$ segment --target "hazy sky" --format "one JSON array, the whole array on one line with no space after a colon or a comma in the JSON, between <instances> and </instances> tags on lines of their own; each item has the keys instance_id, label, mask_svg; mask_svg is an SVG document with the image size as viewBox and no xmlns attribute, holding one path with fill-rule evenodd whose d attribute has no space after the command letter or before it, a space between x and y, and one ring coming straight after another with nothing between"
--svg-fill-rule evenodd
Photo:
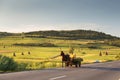
<instances>
[{"instance_id":1,"label":"hazy sky","mask_svg":"<svg viewBox=\"0 0 120 80\"><path fill-rule=\"evenodd\" d=\"M0 0L0 31L13 32L26 32L30 31L49 30L69 30L78 29L93 30L107 33L115 36L119 36L120 37L120 14L120 0Z\"/></svg>"}]
</instances>

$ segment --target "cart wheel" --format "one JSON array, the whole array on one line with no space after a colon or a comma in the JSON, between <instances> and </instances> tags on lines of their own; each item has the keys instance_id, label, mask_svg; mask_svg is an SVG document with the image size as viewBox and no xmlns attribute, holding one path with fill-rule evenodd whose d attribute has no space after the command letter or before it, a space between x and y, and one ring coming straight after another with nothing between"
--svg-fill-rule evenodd
<instances>
[{"instance_id":1,"label":"cart wheel","mask_svg":"<svg viewBox=\"0 0 120 80\"><path fill-rule=\"evenodd\" d=\"M79 67L81 67L81 60L79 63Z\"/></svg>"},{"instance_id":2,"label":"cart wheel","mask_svg":"<svg viewBox=\"0 0 120 80\"><path fill-rule=\"evenodd\" d=\"M75 64L75 67L77 67L77 64Z\"/></svg>"}]
</instances>

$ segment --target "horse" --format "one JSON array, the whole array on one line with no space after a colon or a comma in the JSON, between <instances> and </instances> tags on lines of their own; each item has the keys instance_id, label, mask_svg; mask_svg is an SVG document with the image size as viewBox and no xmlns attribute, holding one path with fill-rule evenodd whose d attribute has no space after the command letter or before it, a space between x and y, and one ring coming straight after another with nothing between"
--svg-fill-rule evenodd
<instances>
[{"instance_id":1,"label":"horse","mask_svg":"<svg viewBox=\"0 0 120 80\"><path fill-rule=\"evenodd\" d=\"M63 63L65 63L65 67L68 67L70 63L70 58L69 54L65 54L62 50L60 56L62 56L62 66L63 68Z\"/></svg>"},{"instance_id":2,"label":"horse","mask_svg":"<svg viewBox=\"0 0 120 80\"><path fill-rule=\"evenodd\" d=\"M63 68L63 63L65 63L65 67L68 67L70 64L70 66L75 65L75 67L79 67L77 66L81 67L81 62L84 60L81 58L77 58L71 59L69 54L65 54L62 50L60 55L62 56L62 66Z\"/></svg>"}]
</instances>

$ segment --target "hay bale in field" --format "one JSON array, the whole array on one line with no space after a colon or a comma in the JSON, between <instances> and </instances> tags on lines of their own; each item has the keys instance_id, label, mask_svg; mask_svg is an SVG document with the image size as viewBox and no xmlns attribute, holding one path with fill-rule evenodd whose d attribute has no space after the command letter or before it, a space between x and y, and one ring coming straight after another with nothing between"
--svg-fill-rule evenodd
<instances>
[{"instance_id":1,"label":"hay bale in field","mask_svg":"<svg viewBox=\"0 0 120 80\"><path fill-rule=\"evenodd\" d=\"M21 54L22 55L24 55L23 51Z\"/></svg>"},{"instance_id":2,"label":"hay bale in field","mask_svg":"<svg viewBox=\"0 0 120 80\"><path fill-rule=\"evenodd\" d=\"M14 57L16 57L15 51L13 54Z\"/></svg>"},{"instance_id":3,"label":"hay bale in field","mask_svg":"<svg viewBox=\"0 0 120 80\"><path fill-rule=\"evenodd\" d=\"M29 55L32 53L28 52Z\"/></svg>"}]
</instances>

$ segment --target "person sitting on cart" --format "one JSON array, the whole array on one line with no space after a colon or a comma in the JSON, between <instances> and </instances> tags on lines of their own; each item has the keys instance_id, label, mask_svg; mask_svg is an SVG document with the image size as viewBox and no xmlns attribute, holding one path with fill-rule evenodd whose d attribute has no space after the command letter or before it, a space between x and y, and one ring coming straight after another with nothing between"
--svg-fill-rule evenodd
<instances>
[{"instance_id":1,"label":"person sitting on cart","mask_svg":"<svg viewBox=\"0 0 120 80\"><path fill-rule=\"evenodd\" d=\"M70 58L72 62L76 57L76 54L74 53L70 53Z\"/></svg>"}]
</instances>

